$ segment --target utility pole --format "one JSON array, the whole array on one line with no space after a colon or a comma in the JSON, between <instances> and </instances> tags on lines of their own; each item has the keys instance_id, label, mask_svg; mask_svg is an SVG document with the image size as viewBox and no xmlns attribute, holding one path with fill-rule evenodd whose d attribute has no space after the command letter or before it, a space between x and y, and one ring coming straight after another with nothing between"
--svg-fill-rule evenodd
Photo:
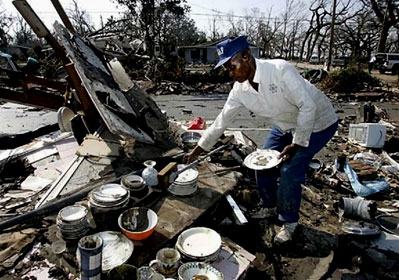
<instances>
[{"instance_id":1,"label":"utility pole","mask_svg":"<svg viewBox=\"0 0 399 280\"><path fill-rule=\"evenodd\" d=\"M333 43L334 37L335 16L336 8L336 0L333 0L333 7L331 24L330 33L329 51L328 58L327 67L327 71L331 70L330 69L332 56Z\"/></svg>"}]
</instances>

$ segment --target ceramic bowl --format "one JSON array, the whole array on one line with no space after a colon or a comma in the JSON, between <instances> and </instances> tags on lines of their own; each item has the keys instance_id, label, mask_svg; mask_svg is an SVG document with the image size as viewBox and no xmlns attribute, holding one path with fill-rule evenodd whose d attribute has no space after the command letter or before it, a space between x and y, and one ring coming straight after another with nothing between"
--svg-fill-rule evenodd
<instances>
[{"instance_id":1,"label":"ceramic bowl","mask_svg":"<svg viewBox=\"0 0 399 280\"><path fill-rule=\"evenodd\" d=\"M148 238L154 231L158 221L158 217L156 213L152 210L148 208L144 207L134 207L125 211L119 216L118 220L118 224L124 234L129 238L133 240L142 240Z\"/></svg>"},{"instance_id":2,"label":"ceramic bowl","mask_svg":"<svg viewBox=\"0 0 399 280\"><path fill-rule=\"evenodd\" d=\"M208 264L201 262L188 262L190 263L183 264L178 270L178 272L179 280L204 280L202 279L211 280L223 280L224 278L223 274L218 270L212 266Z\"/></svg>"},{"instance_id":3,"label":"ceramic bowl","mask_svg":"<svg viewBox=\"0 0 399 280\"><path fill-rule=\"evenodd\" d=\"M58 111L57 112L57 121L61 132L68 132L72 131L71 125L71 121L75 115L75 114L70 108L66 107L60 107Z\"/></svg>"},{"instance_id":4,"label":"ceramic bowl","mask_svg":"<svg viewBox=\"0 0 399 280\"><path fill-rule=\"evenodd\" d=\"M117 280L122 280L126 279L133 280L138 280L139 278L138 274L138 270L135 266L128 264L122 264L122 265L112 268L108 273L108 279Z\"/></svg>"}]
</instances>

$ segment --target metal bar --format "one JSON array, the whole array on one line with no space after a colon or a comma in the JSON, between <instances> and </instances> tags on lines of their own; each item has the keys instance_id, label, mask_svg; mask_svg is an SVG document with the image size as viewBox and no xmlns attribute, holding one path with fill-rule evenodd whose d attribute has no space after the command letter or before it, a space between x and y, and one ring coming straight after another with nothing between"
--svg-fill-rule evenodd
<instances>
[{"instance_id":1,"label":"metal bar","mask_svg":"<svg viewBox=\"0 0 399 280\"><path fill-rule=\"evenodd\" d=\"M238 206L235 201L231 196L232 195L227 194L226 197L227 200L231 207L232 207L234 215L237 219L240 224L244 224L248 222L248 221L244 215L241 210Z\"/></svg>"}]
</instances>

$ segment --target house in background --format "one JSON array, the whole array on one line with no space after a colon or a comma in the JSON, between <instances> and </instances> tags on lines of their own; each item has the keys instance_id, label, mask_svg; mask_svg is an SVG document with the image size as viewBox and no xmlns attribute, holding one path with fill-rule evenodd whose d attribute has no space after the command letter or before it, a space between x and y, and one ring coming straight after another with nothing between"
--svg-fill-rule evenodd
<instances>
[{"instance_id":1,"label":"house in background","mask_svg":"<svg viewBox=\"0 0 399 280\"><path fill-rule=\"evenodd\" d=\"M185 58L187 64L195 63L210 64L215 64L218 60L218 55L216 49L217 44L226 39L223 39L216 42L210 44L206 44L190 46L180 46L176 49L179 56ZM253 57L259 58L259 51L260 53L259 47L249 42L251 53L255 56Z\"/></svg>"}]
</instances>

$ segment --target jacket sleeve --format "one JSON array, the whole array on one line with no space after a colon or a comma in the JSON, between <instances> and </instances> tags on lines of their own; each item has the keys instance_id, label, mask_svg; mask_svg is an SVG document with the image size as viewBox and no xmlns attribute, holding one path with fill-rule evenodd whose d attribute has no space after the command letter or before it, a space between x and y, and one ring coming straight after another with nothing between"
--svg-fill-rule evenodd
<instances>
[{"instance_id":1,"label":"jacket sleeve","mask_svg":"<svg viewBox=\"0 0 399 280\"><path fill-rule=\"evenodd\" d=\"M229 96L222 110L217 117L211 126L206 130L201 138L198 143L199 146L206 151L209 151L215 144L219 138L224 132L227 127L232 123L239 113L241 111L242 105L233 95L231 91Z\"/></svg>"},{"instance_id":2,"label":"jacket sleeve","mask_svg":"<svg viewBox=\"0 0 399 280\"><path fill-rule=\"evenodd\" d=\"M282 80L285 86L285 95L288 101L289 102L298 108L297 121L293 138L293 143L304 147L308 147L311 134L312 133L315 121L315 117L317 108L310 95L308 86L305 81L295 68L291 64L287 63L282 70Z\"/></svg>"}]
</instances>

